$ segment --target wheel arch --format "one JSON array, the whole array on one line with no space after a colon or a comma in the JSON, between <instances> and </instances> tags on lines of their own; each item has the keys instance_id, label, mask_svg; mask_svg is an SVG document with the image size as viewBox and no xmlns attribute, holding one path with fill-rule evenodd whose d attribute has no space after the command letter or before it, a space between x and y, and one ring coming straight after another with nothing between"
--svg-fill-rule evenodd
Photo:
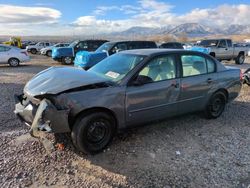
<instances>
[{"instance_id":1,"label":"wheel arch","mask_svg":"<svg viewBox=\"0 0 250 188\"><path fill-rule=\"evenodd\" d=\"M215 58L216 56L215 52L210 52L209 55Z\"/></svg>"},{"instance_id":2,"label":"wheel arch","mask_svg":"<svg viewBox=\"0 0 250 188\"><path fill-rule=\"evenodd\" d=\"M118 124L118 120L114 112L111 110L107 108L103 107L90 107L92 108L85 109L81 111L74 116L69 116L69 125L72 130L73 126L78 118L81 116L86 116L93 113L98 112L103 112L107 114L113 118L115 123L115 127L117 130Z\"/></svg>"},{"instance_id":3,"label":"wheel arch","mask_svg":"<svg viewBox=\"0 0 250 188\"><path fill-rule=\"evenodd\" d=\"M240 51L238 55L245 55L245 52L244 51Z\"/></svg>"},{"instance_id":4,"label":"wheel arch","mask_svg":"<svg viewBox=\"0 0 250 188\"><path fill-rule=\"evenodd\" d=\"M214 94L218 92L221 92L225 94L226 98L226 102L228 102L229 95L229 91L228 93L227 89L223 88L221 88L212 93Z\"/></svg>"}]
</instances>

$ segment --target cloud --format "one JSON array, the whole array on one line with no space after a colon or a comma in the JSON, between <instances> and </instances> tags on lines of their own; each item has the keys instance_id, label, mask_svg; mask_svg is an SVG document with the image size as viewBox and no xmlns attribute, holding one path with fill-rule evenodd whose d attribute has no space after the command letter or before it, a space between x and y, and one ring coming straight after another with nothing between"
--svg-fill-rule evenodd
<instances>
[{"instance_id":1,"label":"cloud","mask_svg":"<svg viewBox=\"0 0 250 188\"><path fill-rule=\"evenodd\" d=\"M235 5L229 5L225 4L217 7L213 9L195 9L188 13L183 15L179 16L177 21L180 22L178 23L187 21L192 22L202 23L206 25L219 26L223 26L231 24L237 24L246 25L250 24L249 20L250 14L250 5L243 4Z\"/></svg>"},{"instance_id":2,"label":"cloud","mask_svg":"<svg viewBox=\"0 0 250 188\"><path fill-rule=\"evenodd\" d=\"M57 21L61 16L61 12L55 9L43 7L32 7L16 6L10 5L0 4L0 23L9 24L25 24L30 23L34 24L49 23L53 23Z\"/></svg>"},{"instance_id":3,"label":"cloud","mask_svg":"<svg viewBox=\"0 0 250 188\"><path fill-rule=\"evenodd\" d=\"M136 7L129 5L124 5L122 6L101 6L97 7L95 11L93 11L93 14L97 16L104 15L108 12L111 11L119 11L123 13L124 14L134 14L139 13L137 12L142 10L142 8L140 7Z\"/></svg>"},{"instance_id":4,"label":"cloud","mask_svg":"<svg viewBox=\"0 0 250 188\"><path fill-rule=\"evenodd\" d=\"M114 6L107 7L105 6L99 7L94 11L92 16L84 16L80 17L72 24L79 29L81 27L88 31L103 32L108 32L121 31L135 26L150 27L162 27L170 25L177 25L185 23L198 23L211 26L217 27L221 27L226 26L232 24L239 24L246 25L250 24L249 20L250 14L250 5L245 4L233 5L224 4L214 8L205 9L201 9L197 8L190 11L186 13L177 15L173 11L174 6L170 4L163 2L155 0L138 0L138 6L124 5L120 7ZM127 19L113 20L108 20L99 18L110 11L120 11L124 14L130 14Z\"/></svg>"}]
</instances>

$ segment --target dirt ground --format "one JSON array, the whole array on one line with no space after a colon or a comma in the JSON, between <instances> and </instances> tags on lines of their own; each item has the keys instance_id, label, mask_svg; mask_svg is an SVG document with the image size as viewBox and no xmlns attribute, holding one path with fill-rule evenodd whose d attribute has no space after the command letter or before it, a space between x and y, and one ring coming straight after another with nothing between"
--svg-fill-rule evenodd
<instances>
[{"instance_id":1,"label":"dirt ground","mask_svg":"<svg viewBox=\"0 0 250 188\"><path fill-rule=\"evenodd\" d=\"M13 94L21 94L25 83L35 74L51 66L61 66L49 58L35 55L30 63L14 68L4 65L0 65L0 183L0 187L116 187L234 187L247 187L250 183L250 87L244 86L238 98L227 106L225 111L221 117L215 120L208 120L197 114L186 115L132 130L122 134L117 135L111 145L102 153L92 156L87 156L74 150L68 135L60 135L57 142L65 144L65 150L56 150L48 154L41 143L29 136L27 127L16 118L13 112L15 104ZM244 69L250 67L250 58L245 64L236 66ZM235 66L233 62L226 63ZM51 139L56 140L52 134Z\"/></svg>"}]
</instances>

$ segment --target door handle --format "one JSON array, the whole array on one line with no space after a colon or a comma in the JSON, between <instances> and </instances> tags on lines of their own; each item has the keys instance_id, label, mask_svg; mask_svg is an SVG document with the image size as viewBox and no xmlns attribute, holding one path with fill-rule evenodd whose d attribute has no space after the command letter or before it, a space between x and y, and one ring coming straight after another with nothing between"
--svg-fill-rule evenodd
<instances>
[{"instance_id":1,"label":"door handle","mask_svg":"<svg viewBox=\"0 0 250 188\"><path fill-rule=\"evenodd\" d=\"M207 84L208 82L209 84L213 82L212 78L208 78L207 80Z\"/></svg>"},{"instance_id":2,"label":"door handle","mask_svg":"<svg viewBox=\"0 0 250 188\"><path fill-rule=\"evenodd\" d=\"M173 83L170 85L176 88L179 88L179 83L175 82L176 83Z\"/></svg>"}]
</instances>

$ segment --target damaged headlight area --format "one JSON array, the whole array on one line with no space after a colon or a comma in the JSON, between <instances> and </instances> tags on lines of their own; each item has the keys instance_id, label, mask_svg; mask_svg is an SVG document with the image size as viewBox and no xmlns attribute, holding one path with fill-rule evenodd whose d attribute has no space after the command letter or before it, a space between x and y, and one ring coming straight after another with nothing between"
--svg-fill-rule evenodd
<instances>
[{"instance_id":1,"label":"damaged headlight area","mask_svg":"<svg viewBox=\"0 0 250 188\"><path fill-rule=\"evenodd\" d=\"M68 119L69 109L62 109L58 110L54 104L48 99L46 98L41 99L34 98L30 99L23 95L16 96L15 97L16 100L15 111L14 111L17 116L28 125L31 127L30 134L35 137L39 137L39 131L41 131L51 133L60 133L69 132L70 128L68 123Z\"/></svg>"}]
</instances>

